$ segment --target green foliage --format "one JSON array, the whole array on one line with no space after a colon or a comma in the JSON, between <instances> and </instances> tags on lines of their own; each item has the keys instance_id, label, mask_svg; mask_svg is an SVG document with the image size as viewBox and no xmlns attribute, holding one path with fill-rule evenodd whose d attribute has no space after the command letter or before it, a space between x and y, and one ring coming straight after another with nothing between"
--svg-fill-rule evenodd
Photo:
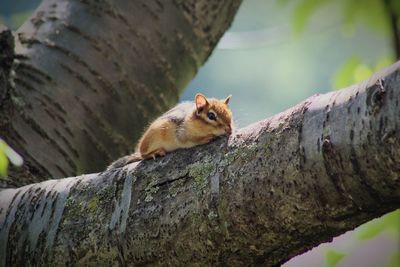
<instances>
[{"instance_id":1,"label":"green foliage","mask_svg":"<svg viewBox=\"0 0 400 267\"><path fill-rule=\"evenodd\" d=\"M99 202L99 198L96 196L92 198L88 204L87 209L88 207L88 211L92 214L96 212L98 207Z\"/></svg>"},{"instance_id":2,"label":"green foliage","mask_svg":"<svg viewBox=\"0 0 400 267\"><path fill-rule=\"evenodd\" d=\"M8 163L8 159L4 151L4 147L1 143L0 146L0 177L4 177L7 176Z\"/></svg>"},{"instance_id":3,"label":"green foliage","mask_svg":"<svg viewBox=\"0 0 400 267\"><path fill-rule=\"evenodd\" d=\"M339 89L347 86L353 84L354 78L354 73L357 67L361 64L361 60L358 57L354 56L350 58L349 58L336 73L334 77L334 83L333 87Z\"/></svg>"},{"instance_id":4,"label":"green foliage","mask_svg":"<svg viewBox=\"0 0 400 267\"><path fill-rule=\"evenodd\" d=\"M358 24L364 25L378 33L388 37L392 35L390 24L390 19L388 15L387 8L392 8L400 17L400 1L393 0L389 2L390 7L382 0L366 0L362 2L355 0L339 0L342 11L342 24L347 33L353 33ZM385 56L375 63L371 65L365 64L358 56L353 56L347 60L337 72L333 79L333 88L338 89L342 88L369 78L376 71L394 62L393 56ZM326 0L298 0L292 16L292 24L293 32L297 35L304 32L311 18L317 11L321 7L333 1Z\"/></svg>"},{"instance_id":5,"label":"green foliage","mask_svg":"<svg viewBox=\"0 0 400 267\"><path fill-rule=\"evenodd\" d=\"M400 1L396 0L391 0L390 3L390 5L396 15L400 16Z\"/></svg>"},{"instance_id":6,"label":"green foliage","mask_svg":"<svg viewBox=\"0 0 400 267\"><path fill-rule=\"evenodd\" d=\"M400 266L400 252L395 252L397 253L394 253L390 259L388 264L387 267L396 267Z\"/></svg>"},{"instance_id":7,"label":"green foliage","mask_svg":"<svg viewBox=\"0 0 400 267\"><path fill-rule=\"evenodd\" d=\"M325 252L325 266L328 267L333 267L337 265L337 263L341 261L346 255L347 254L331 249L330 249Z\"/></svg>"},{"instance_id":8,"label":"green foliage","mask_svg":"<svg viewBox=\"0 0 400 267\"><path fill-rule=\"evenodd\" d=\"M363 63L361 59L357 56L353 56L346 60L346 62L340 67L336 73L333 78L333 85L332 83L333 88L338 89L357 83L366 79L370 77L373 73L378 71L387 66L388 66L394 62L393 58L389 56L382 57L375 65L370 65Z\"/></svg>"},{"instance_id":9,"label":"green foliage","mask_svg":"<svg viewBox=\"0 0 400 267\"><path fill-rule=\"evenodd\" d=\"M390 56L388 55L384 57L383 57L377 62L375 66L375 70L373 71L377 71L382 69L392 64L396 61L394 56Z\"/></svg>"},{"instance_id":10,"label":"green foliage","mask_svg":"<svg viewBox=\"0 0 400 267\"><path fill-rule=\"evenodd\" d=\"M391 33L390 23L384 1L380 0L365 0L361 2L358 0L338 0L342 8L342 21L344 28L350 32L353 32L358 23L366 25L370 28L382 34L387 35ZM297 34L304 32L309 21L319 8L334 1L324 0L298 0L292 16L292 25L294 33ZM398 1L394 1L392 4L396 9L400 9ZM288 4L288 1L280 1L284 4Z\"/></svg>"},{"instance_id":11,"label":"green foliage","mask_svg":"<svg viewBox=\"0 0 400 267\"><path fill-rule=\"evenodd\" d=\"M41 0L19 0L5 1L0 0L0 23L6 25L9 29L15 30L19 28L24 22L28 20L28 18L32 13L36 7L40 4Z\"/></svg>"},{"instance_id":12,"label":"green foliage","mask_svg":"<svg viewBox=\"0 0 400 267\"><path fill-rule=\"evenodd\" d=\"M400 236L400 209L387 214L382 217L382 218L371 221L359 227L356 232L357 236L362 240L371 239L379 234L383 231L390 231L393 237L397 240Z\"/></svg>"},{"instance_id":13,"label":"green foliage","mask_svg":"<svg viewBox=\"0 0 400 267\"><path fill-rule=\"evenodd\" d=\"M304 32L308 22L317 9L325 3L326 3L326 0L301 0L295 9L292 18L293 32L297 35L303 32Z\"/></svg>"},{"instance_id":14,"label":"green foliage","mask_svg":"<svg viewBox=\"0 0 400 267\"><path fill-rule=\"evenodd\" d=\"M0 177L4 177L7 176L7 171L9 163L9 161L15 165L17 166L21 166L23 164L23 160L20 155L17 154L12 148L7 145L5 141L0 138Z\"/></svg>"},{"instance_id":15,"label":"green foliage","mask_svg":"<svg viewBox=\"0 0 400 267\"><path fill-rule=\"evenodd\" d=\"M345 28L349 30L353 31L358 22L366 25L370 28L381 34L386 35L390 34L390 24L389 18L384 5L384 1L380 0L364 0L362 3L358 0L342 0L343 6L343 20Z\"/></svg>"},{"instance_id":16,"label":"green foliage","mask_svg":"<svg viewBox=\"0 0 400 267\"><path fill-rule=\"evenodd\" d=\"M10 25L12 29L18 29L29 17L32 14L33 10L28 10L24 11L14 14L10 17Z\"/></svg>"}]
</instances>

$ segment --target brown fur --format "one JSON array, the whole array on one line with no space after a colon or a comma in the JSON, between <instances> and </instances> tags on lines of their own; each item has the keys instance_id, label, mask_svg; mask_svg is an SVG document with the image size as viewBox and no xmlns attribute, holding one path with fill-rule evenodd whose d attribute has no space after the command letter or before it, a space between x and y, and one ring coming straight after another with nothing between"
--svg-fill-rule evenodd
<instances>
[{"instance_id":1,"label":"brown fur","mask_svg":"<svg viewBox=\"0 0 400 267\"><path fill-rule=\"evenodd\" d=\"M176 130L176 126L173 122L166 120L161 120L157 119L159 120L154 121L146 131L142 137L139 141L137 148L138 152L141 154L144 159L153 158L156 156L164 156L168 150L164 148L166 143L171 142L174 138L174 131Z\"/></svg>"},{"instance_id":2,"label":"brown fur","mask_svg":"<svg viewBox=\"0 0 400 267\"><path fill-rule=\"evenodd\" d=\"M131 158L127 157L130 162L136 161L140 159L149 159L158 156L163 156L167 153L180 148L187 148L208 143L218 136L227 134L231 134L233 126L232 119L232 113L228 106L230 96L223 100L212 99L208 99L201 94L197 94L195 98L195 103L181 103L155 120L148 128L138 142L136 149L136 153L132 154ZM207 116L207 112L214 112L216 116L216 120L210 120Z\"/></svg>"}]
</instances>

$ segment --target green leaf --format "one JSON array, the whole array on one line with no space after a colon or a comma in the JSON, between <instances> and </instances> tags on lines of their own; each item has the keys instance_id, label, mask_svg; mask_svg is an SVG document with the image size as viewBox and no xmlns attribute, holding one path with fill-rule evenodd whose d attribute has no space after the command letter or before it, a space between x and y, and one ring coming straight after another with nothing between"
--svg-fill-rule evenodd
<instances>
[{"instance_id":1,"label":"green leaf","mask_svg":"<svg viewBox=\"0 0 400 267\"><path fill-rule=\"evenodd\" d=\"M357 13L359 10L359 4L358 0L347 0L349 1L344 1L343 9L343 13L344 27L348 32L354 32L354 26L357 15Z\"/></svg>"},{"instance_id":2,"label":"green leaf","mask_svg":"<svg viewBox=\"0 0 400 267\"><path fill-rule=\"evenodd\" d=\"M356 233L359 238L359 239L363 240L370 239L381 233L382 231L386 230L390 230L395 232L395 239L400 233L400 209L397 210L392 212L391 212L378 219L373 220L359 227Z\"/></svg>"},{"instance_id":3,"label":"green leaf","mask_svg":"<svg viewBox=\"0 0 400 267\"><path fill-rule=\"evenodd\" d=\"M391 56L386 56L380 59L377 63L375 67L370 66L361 62L361 61L357 56L353 56L346 61L339 69L334 76L333 81L333 86L335 89L339 89L367 79L373 75L373 73L382 68L391 64L392 64L393 60Z\"/></svg>"},{"instance_id":4,"label":"green leaf","mask_svg":"<svg viewBox=\"0 0 400 267\"><path fill-rule=\"evenodd\" d=\"M14 29L18 29L29 17L33 12L33 10L26 10L24 11L23 11L12 14L10 22L11 23L10 28Z\"/></svg>"},{"instance_id":5,"label":"green leaf","mask_svg":"<svg viewBox=\"0 0 400 267\"><path fill-rule=\"evenodd\" d=\"M388 36L391 34L389 20L383 1L379 0L364 0L362 4L357 0L348 0L344 1L343 10L344 16L343 16L345 28L348 30L353 31L355 27L357 22L361 23L368 26L371 29L375 30L375 32Z\"/></svg>"},{"instance_id":6,"label":"green leaf","mask_svg":"<svg viewBox=\"0 0 400 267\"><path fill-rule=\"evenodd\" d=\"M8 146L6 142L0 138L0 150L5 154L12 164L16 166L20 166L23 164L23 160L22 157L9 146Z\"/></svg>"},{"instance_id":7,"label":"green leaf","mask_svg":"<svg viewBox=\"0 0 400 267\"><path fill-rule=\"evenodd\" d=\"M392 0L390 4L392 5L390 5L392 9L397 16L400 16L400 1L396 0Z\"/></svg>"},{"instance_id":8,"label":"green leaf","mask_svg":"<svg viewBox=\"0 0 400 267\"><path fill-rule=\"evenodd\" d=\"M375 72L376 72L394 63L395 61L395 60L394 56L390 55L386 55L379 59L375 66L374 71ZM400 1L399 2L400 4Z\"/></svg>"},{"instance_id":9,"label":"green leaf","mask_svg":"<svg viewBox=\"0 0 400 267\"><path fill-rule=\"evenodd\" d=\"M333 79L334 83L333 87L336 89L340 89L347 86L352 85L354 82L354 73L357 67L361 64L361 60L356 56L352 56L354 57L349 58L339 69L335 74Z\"/></svg>"},{"instance_id":10,"label":"green leaf","mask_svg":"<svg viewBox=\"0 0 400 267\"><path fill-rule=\"evenodd\" d=\"M289 0L278 0L276 1L278 5L283 6L287 5L289 2Z\"/></svg>"},{"instance_id":11,"label":"green leaf","mask_svg":"<svg viewBox=\"0 0 400 267\"><path fill-rule=\"evenodd\" d=\"M304 32L305 29L307 24L315 11L316 10L326 2L327 1L321 0L302 0L295 9L294 12L292 19L292 25L294 34L297 35Z\"/></svg>"},{"instance_id":12,"label":"green leaf","mask_svg":"<svg viewBox=\"0 0 400 267\"><path fill-rule=\"evenodd\" d=\"M373 74L373 70L368 66L364 64L359 64L354 71L354 76L353 83L355 83L368 79Z\"/></svg>"},{"instance_id":13,"label":"green leaf","mask_svg":"<svg viewBox=\"0 0 400 267\"><path fill-rule=\"evenodd\" d=\"M7 145L5 141L0 138L0 177L4 177L7 176L7 171L9 163L10 160L14 165L18 166L20 166L23 164L23 160L21 156L15 152L12 148Z\"/></svg>"},{"instance_id":14,"label":"green leaf","mask_svg":"<svg viewBox=\"0 0 400 267\"><path fill-rule=\"evenodd\" d=\"M379 0L368 0L368 2L363 5L362 20L365 24L370 26L370 28L374 30L378 33L390 37L392 34L390 23L390 19L384 5L383 1Z\"/></svg>"},{"instance_id":15,"label":"green leaf","mask_svg":"<svg viewBox=\"0 0 400 267\"><path fill-rule=\"evenodd\" d=\"M396 267L400 266L400 252L395 252L391 257L387 266L388 267Z\"/></svg>"},{"instance_id":16,"label":"green leaf","mask_svg":"<svg viewBox=\"0 0 400 267\"><path fill-rule=\"evenodd\" d=\"M21 156L17 153L10 147L7 144L4 150L4 152L7 156L9 160L13 165L17 166L21 166L23 164L23 160Z\"/></svg>"},{"instance_id":17,"label":"green leaf","mask_svg":"<svg viewBox=\"0 0 400 267\"><path fill-rule=\"evenodd\" d=\"M398 209L392 212L388 213L382 217L383 221L383 222L385 225L386 226L400 226L400 209Z\"/></svg>"},{"instance_id":18,"label":"green leaf","mask_svg":"<svg viewBox=\"0 0 400 267\"><path fill-rule=\"evenodd\" d=\"M370 222L363 226L363 228L359 230L359 231L358 235L359 239L364 240L371 239L376 236L384 230L383 224L380 222Z\"/></svg>"},{"instance_id":19,"label":"green leaf","mask_svg":"<svg viewBox=\"0 0 400 267\"><path fill-rule=\"evenodd\" d=\"M325 266L328 267L333 267L346 256L346 254L335 250L330 249L325 252Z\"/></svg>"},{"instance_id":20,"label":"green leaf","mask_svg":"<svg viewBox=\"0 0 400 267\"><path fill-rule=\"evenodd\" d=\"M0 146L0 177L3 177L7 176L8 163L8 159L4 151L2 146Z\"/></svg>"}]
</instances>

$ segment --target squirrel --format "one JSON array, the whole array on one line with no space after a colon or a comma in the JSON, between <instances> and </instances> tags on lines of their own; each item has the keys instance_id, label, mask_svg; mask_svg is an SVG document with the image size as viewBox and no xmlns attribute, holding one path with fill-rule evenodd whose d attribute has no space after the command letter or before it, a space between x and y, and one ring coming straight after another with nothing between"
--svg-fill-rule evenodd
<instances>
[{"instance_id":1,"label":"squirrel","mask_svg":"<svg viewBox=\"0 0 400 267\"><path fill-rule=\"evenodd\" d=\"M193 102L184 102L179 104L162 115L150 124L150 125L139 140L136 148L136 152L121 158L112 163L107 169L122 167L130 163L146 159L154 159L158 156L164 156L169 152L182 148L188 148L208 143L219 136L232 134L233 123L232 120L232 113L228 105L231 95L222 100L211 98L206 98L203 94L197 93Z\"/></svg>"}]
</instances>

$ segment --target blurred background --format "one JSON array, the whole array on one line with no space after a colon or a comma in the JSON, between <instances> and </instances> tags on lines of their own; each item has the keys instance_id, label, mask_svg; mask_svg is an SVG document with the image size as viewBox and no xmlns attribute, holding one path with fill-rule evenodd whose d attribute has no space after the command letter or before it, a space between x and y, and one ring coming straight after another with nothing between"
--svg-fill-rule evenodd
<instances>
[{"instance_id":1,"label":"blurred background","mask_svg":"<svg viewBox=\"0 0 400 267\"><path fill-rule=\"evenodd\" d=\"M192 100L196 92L203 92L206 96L223 98L232 93L231 105L237 126L242 127L282 111L316 93L323 93L342 88L366 79L373 73L391 64L399 57L394 44L395 29L400 33L400 0L244 0L230 29L223 37L206 63L187 87L180 100ZM287 267L342 266L400 267L400 209L379 219L374 220L336 238L330 243L323 244L302 255L296 257L283 265ZM41 0L0 0L0 22L15 30L28 18Z\"/></svg>"}]
</instances>

